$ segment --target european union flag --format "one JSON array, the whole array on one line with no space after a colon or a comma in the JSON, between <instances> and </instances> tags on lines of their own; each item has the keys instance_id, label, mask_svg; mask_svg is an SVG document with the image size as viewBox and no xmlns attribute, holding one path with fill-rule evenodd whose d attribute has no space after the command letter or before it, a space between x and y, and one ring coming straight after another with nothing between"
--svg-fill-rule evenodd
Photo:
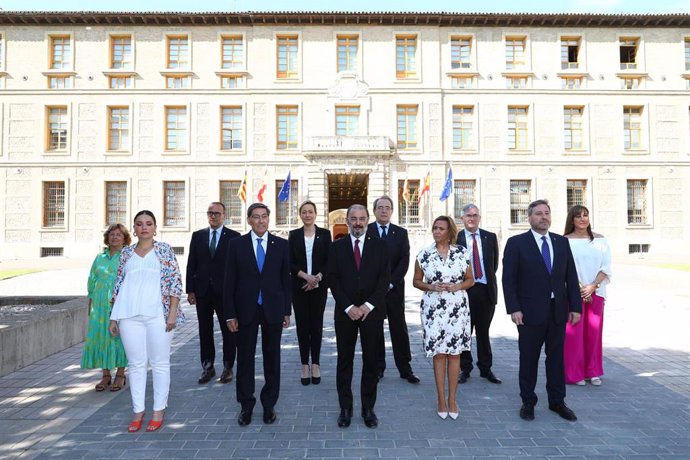
<instances>
[{"instance_id":1,"label":"european union flag","mask_svg":"<svg viewBox=\"0 0 690 460\"><path fill-rule=\"evenodd\" d=\"M291 175L291 171L289 171L286 179L279 193L278 198L279 202L284 202L288 200L289 199L290 191Z\"/></svg>"},{"instance_id":2,"label":"european union flag","mask_svg":"<svg viewBox=\"0 0 690 460\"><path fill-rule=\"evenodd\" d=\"M444 201L451 196L452 188L453 184L452 165L449 169L446 181L440 197L440 201Z\"/></svg>"}]
</instances>

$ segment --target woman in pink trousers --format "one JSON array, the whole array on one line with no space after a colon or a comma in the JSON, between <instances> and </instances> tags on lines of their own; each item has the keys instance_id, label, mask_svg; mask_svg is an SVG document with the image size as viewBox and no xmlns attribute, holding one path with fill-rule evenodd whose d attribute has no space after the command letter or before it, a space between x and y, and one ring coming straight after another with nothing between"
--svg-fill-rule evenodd
<instances>
[{"instance_id":1,"label":"woman in pink trousers","mask_svg":"<svg viewBox=\"0 0 690 460\"><path fill-rule=\"evenodd\" d=\"M608 242L603 236L592 232L588 210L585 206L577 205L570 209L566 222L564 234L569 240L579 278L582 301L582 320L574 326L567 324L564 351L565 380L567 384L585 385L588 379L592 385L598 386L602 384L603 366L602 335L604 306L606 297L606 288L611 276L611 254Z\"/></svg>"}]
</instances>

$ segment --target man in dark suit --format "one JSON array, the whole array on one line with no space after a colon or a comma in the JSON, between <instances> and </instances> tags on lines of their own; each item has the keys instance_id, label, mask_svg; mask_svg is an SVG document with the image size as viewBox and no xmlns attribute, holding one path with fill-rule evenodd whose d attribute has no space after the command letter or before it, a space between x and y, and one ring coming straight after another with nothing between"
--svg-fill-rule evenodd
<instances>
[{"instance_id":1,"label":"man in dark suit","mask_svg":"<svg viewBox=\"0 0 690 460\"><path fill-rule=\"evenodd\" d=\"M362 416L367 427L374 428L378 425L378 419L374 411L376 399L378 376L377 368L379 347L377 341L381 333L386 312L385 297L389 283L389 264L386 244L378 238L373 238L365 234L369 217L366 207L357 204L349 207L347 212L348 236L340 239L332 244L329 256L329 285L335 301L334 318L337 346L337 367L336 380L340 409L337 426L344 428L350 426L353 406L353 397L351 388L355 350L358 333L361 341L363 367L361 379L361 391Z\"/></svg>"},{"instance_id":2,"label":"man in dark suit","mask_svg":"<svg viewBox=\"0 0 690 460\"><path fill-rule=\"evenodd\" d=\"M519 413L523 420L533 420L537 397L534 391L536 385L539 359L542 345L546 354L546 387L550 409L566 420L575 421L577 417L564 401L566 395L563 356L566 321L574 325L579 321L581 312L581 300L578 279L573 257L568 241L565 237L548 232L551 222L550 207L547 200L538 200L529 204L527 212L531 230L508 239L504 254L502 283L507 311L518 328L520 360L519 376L520 394L523 403Z\"/></svg>"},{"instance_id":3,"label":"man in dark suit","mask_svg":"<svg viewBox=\"0 0 690 460\"><path fill-rule=\"evenodd\" d=\"M381 239L387 243L390 267L390 279L385 305L393 351L394 361L401 377L411 383L419 383L420 379L413 373L411 366L411 356L409 336L405 316L405 276L409 267L410 248L407 230L390 222L393 209L393 203L391 198L385 195L374 201L373 207L376 220L368 225L367 235ZM378 340L379 352L378 373L379 379L383 377L386 366L385 345L383 333Z\"/></svg>"},{"instance_id":4,"label":"man in dark suit","mask_svg":"<svg viewBox=\"0 0 690 460\"><path fill-rule=\"evenodd\" d=\"M465 247L470 252L475 283L472 287L467 290L471 319L471 327L476 333L477 364L481 377L486 378L490 383L500 384L501 380L492 373L492 353L489 335L489 330L495 311L497 300L497 286L496 273L498 266L499 251L496 234L480 228L481 216L478 207L473 204L468 204L462 208L462 221L465 229L458 234L457 243ZM457 383L466 383L473 368L473 360L471 350L461 352L461 373Z\"/></svg>"},{"instance_id":5,"label":"man in dark suit","mask_svg":"<svg viewBox=\"0 0 690 460\"><path fill-rule=\"evenodd\" d=\"M263 365L265 383L261 391L260 397L263 408L263 420L267 425L275 422L276 416L274 408L279 396L280 382L280 345L282 329L289 327L291 311L291 286L289 257L287 240L271 235L268 231L270 209L262 203L254 203L247 209L247 218L252 231L229 242L225 272L224 315L231 332L237 332L238 356L236 393L241 406L238 422L241 427L250 424L255 403L255 356L258 330L261 326Z\"/></svg>"},{"instance_id":6,"label":"man in dark suit","mask_svg":"<svg viewBox=\"0 0 690 460\"><path fill-rule=\"evenodd\" d=\"M238 232L224 227L225 207L223 203L214 202L209 205L207 212L209 227L194 232L191 239L186 274L186 289L189 303L196 306L198 320L202 374L197 383L202 384L208 383L216 374L214 367L215 353L213 325L214 310L218 319L223 340L223 359L224 369L218 382L227 383L233 379L232 369L235 361L236 349L235 335L229 331L223 317L222 295L227 245L229 240L241 236Z\"/></svg>"}]
</instances>

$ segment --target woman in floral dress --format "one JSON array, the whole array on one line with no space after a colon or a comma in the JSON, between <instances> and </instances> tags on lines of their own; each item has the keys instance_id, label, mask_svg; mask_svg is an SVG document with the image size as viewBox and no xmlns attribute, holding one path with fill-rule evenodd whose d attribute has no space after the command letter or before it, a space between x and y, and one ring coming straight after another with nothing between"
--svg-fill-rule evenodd
<instances>
[{"instance_id":1,"label":"woman in floral dress","mask_svg":"<svg viewBox=\"0 0 690 460\"><path fill-rule=\"evenodd\" d=\"M119 391L126 384L125 369L127 362L124 348L120 337L112 337L108 331L110 310L110 301L115 282L121 249L131 243L130 235L124 225L118 223L109 226L104 233L104 244L108 246L101 253L97 255L92 265L87 284L88 298L89 324L81 361L81 368L88 369L102 369L102 380L94 387L97 392L105 391L112 384L111 391ZM112 380L111 373L112 368L117 368L115 380Z\"/></svg>"},{"instance_id":2,"label":"woman in floral dress","mask_svg":"<svg viewBox=\"0 0 690 460\"><path fill-rule=\"evenodd\" d=\"M470 349L471 334L469 304L466 290L474 285L474 281L470 261L470 253L464 248L451 243L457 239L457 229L453 220L447 216L439 216L433 221L432 230L434 244L421 250L416 259L413 285L424 292L421 302L421 320L423 327L423 336L424 348L427 357L433 357L433 362L437 393L438 415L444 420L449 414L452 419L457 419L459 412L455 396L460 366L460 352ZM445 392L447 377L449 391L447 399Z\"/></svg>"}]
</instances>

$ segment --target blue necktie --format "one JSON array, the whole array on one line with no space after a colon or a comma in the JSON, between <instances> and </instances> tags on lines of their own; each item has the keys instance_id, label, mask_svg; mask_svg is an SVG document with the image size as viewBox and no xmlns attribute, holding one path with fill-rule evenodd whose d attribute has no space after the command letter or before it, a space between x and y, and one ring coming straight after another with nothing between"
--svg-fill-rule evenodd
<instances>
[{"instance_id":1,"label":"blue necktie","mask_svg":"<svg viewBox=\"0 0 690 460\"><path fill-rule=\"evenodd\" d=\"M381 236L381 238L387 238L387 226L380 226L382 231Z\"/></svg>"},{"instance_id":2,"label":"blue necktie","mask_svg":"<svg viewBox=\"0 0 690 460\"><path fill-rule=\"evenodd\" d=\"M542 242L541 249L542 256L548 272L549 272L550 275L552 269L552 265L551 258L546 236L542 236L541 238Z\"/></svg>"},{"instance_id":3,"label":"blue necktie","mask_svg":"<svg viewBox=\"0 0 690 460\"><path fill-rule=\"evenodd\" d=\"M213 257L215 253L217 244L217 230L213 230L212 233L212 238L210 244L209 250L210 250L211 257Z\"/></svg>"},{"instance_id":4,"label":"blue necktie","mask_svg":"<svg viewBox=\"0 0 690 460\"><path fill-rule=\"evenodd\" d=\"M257 241L257 251L256 249L257 264L259 271L262 272L263 267L265 259L265 252L262 245L262 238L258 238ZM260 290L257 302L260 305L262 305L262 294Z\"/></svg>"}]
</instances>

